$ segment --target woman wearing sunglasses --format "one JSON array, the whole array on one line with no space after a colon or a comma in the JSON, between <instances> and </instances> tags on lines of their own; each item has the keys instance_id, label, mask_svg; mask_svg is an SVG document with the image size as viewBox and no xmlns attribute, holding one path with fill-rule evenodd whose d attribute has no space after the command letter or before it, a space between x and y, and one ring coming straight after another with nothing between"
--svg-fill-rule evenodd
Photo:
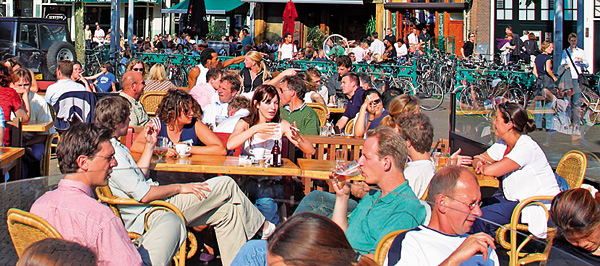
<instances>
[{"instance_id":1,"label":"woman wearing sunglasses","mask_svg":"<svg viewBox=\"0 0 600 266\"><path fill-rule=\"evenodd\" d=\"M369 89L363 94L362 99L362 103L360 110L357 114L355 118L354 131L354 136L364 136L367 130L377 128L379 125L382 119L388 115L388 111L384 110L380 92L375 89Z\"/></svg>"},{"instance_id":2,"label":"woman wearing sunglasses","mask_svg":"<svg viewBox=\"0 0 600 266\"><path fill-rule=\"evenodd\" d=\"M485 152L474 157L473 166L478 174L497 177L502 180L500 191L488 199L483 199L486 206L481 208L483 219L476 219L471 229L471 233L484 232L494 236L498 226L483 220L488 220L503 225L509 223L513 210L520 201L533 196L554 196L560 192L554 173L548 162L544 153L537 143L526 134L535 130L535 122L528 118L527 112L520 104L504 102L498 105L494 122L495 134L500 139ZM529 223L532 229L531 222L537 223L543 220L542 227L547 221L543 218L539 220L533 219L529 222L525 221L525 210L522 221Z\"/></svg>"},{"instance_id":3,"label":"woman wearing sunglasses","mask_svg":"<svg viewBox=\"0 0 600 266\"><path fill-rule=\"evenodd\" d=\"M143 60L137 59L133 59L129 64L126 70L126 72L133 71L140 72L145 80L146 78L146 65Z\"/></svg>"}]
</instances>

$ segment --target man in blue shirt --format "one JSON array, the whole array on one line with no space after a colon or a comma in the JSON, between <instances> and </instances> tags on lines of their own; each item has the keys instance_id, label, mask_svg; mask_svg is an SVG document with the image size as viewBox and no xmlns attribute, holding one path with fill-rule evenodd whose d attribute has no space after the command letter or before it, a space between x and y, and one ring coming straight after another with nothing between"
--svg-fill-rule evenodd
<instances>
[{"instance_id":1,"label":"man in blue shirt","mask_svg":"<svg viewBox=\"0 0 600 266\"><path fill-rule=\"evenodd\" d=\"M95 82L96 86L100 89L96 92L116 92L116 88L115 83L116 79L115 75L110 72L112 72L112 68L110 64L111 63L105 62L101 67L101 75L100 75L96 78Z\"/></svg>"},{"instance_id":2,"label":"man in blue shirt","mask_svg":"<svg viewBox=\"0 0 600 266\"><path fill-rule=\"evenodd\" d=\"M348 72L342 76L341 84L341 88L344 95L348 98L348 102L345 111L342 116L335 125L341 130L343 130L350 118L354 118L360 109L362 103L361 99L363 95L364 91L360 86L359 88L360 81L359 76L352 72Z\"/></svg>"}]
</instances>

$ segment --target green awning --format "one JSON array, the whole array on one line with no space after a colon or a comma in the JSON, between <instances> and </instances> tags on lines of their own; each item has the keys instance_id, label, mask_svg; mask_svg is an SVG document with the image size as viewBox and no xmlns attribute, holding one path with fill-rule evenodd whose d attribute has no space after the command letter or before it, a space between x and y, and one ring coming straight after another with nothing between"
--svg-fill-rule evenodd
<instances>
[{"instance_id":1,"label":"green awning","mask_svg":"<svg viewBox=\"0 0 600 266\"><path fill-rule=\"evenodd\" d=\"M161 0L134 0L135 3L144 3L159 4L163 1ZM111 3L111 0L83 0L84 3ZM60 3L72 3L76 1L74 0L52 0L53 2ZM120 0L121 3L128 3L128 0Z\"/></svg>"},{"instance_id":2,"label":"green awning","mask_svg":"<svg viewBox=\"0 0 600 266\"><path fill-rule=\"evenodd\" d=\"M236 8L244 4L241 0L205 0L205 3L207 14L212 15L216 15L223 14ZM189 0L185 0L167 9L162 9L162 13L186 13L189 5Z\"/></svg>"}]
</instances>

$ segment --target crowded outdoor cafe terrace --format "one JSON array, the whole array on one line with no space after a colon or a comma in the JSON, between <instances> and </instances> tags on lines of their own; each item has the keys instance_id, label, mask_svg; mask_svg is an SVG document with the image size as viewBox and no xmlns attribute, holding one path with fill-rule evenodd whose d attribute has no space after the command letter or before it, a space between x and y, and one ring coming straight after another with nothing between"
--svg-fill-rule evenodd
<instances>
[{"instance_id":1,"label":"crowded outdoor cafe terrace","mask_svg":"<svg viewBox=\"0 0 600 266\"><path fill-rule=\"evenodd\" d=\"M81 106L73 93L68 103L51 97L52 88L37 93L26 91L30 99L44 94L49 102L46 120L29 113L23 118L19 106L12 111L17 118L5 123L4 146L0 148L0 166L4 180L0 189L0 238L0 265L41 265L24 263L41 258L62 265L168 265L446 265L520 265L527 264L572 265L600 265L600 194L596 194L600 180L600 128L595 122L562 123L569 114L563 110L536 108L536 100L522 102L496 99L481 106L461 100L459 91L440 96L440 105L432 109L418 105L430 103L431 99L405 94L391 96L380 89L363 90L357 74L342 75L342 89L347 101L341 105L307 101L310 90L309 72L282 71L281 75L256 87L240 81L240 74L210 70L203 81L198 77L198 87L209 86L211 93L206 104L197 99L196 86L146 92L149 83L136 69L122 76L120 94L81 92L88 97ZM78 243L70 246L62 242L44 242L51 237ZM74 111L82 122L68 121Z\"/></svg>"}]
</instances>

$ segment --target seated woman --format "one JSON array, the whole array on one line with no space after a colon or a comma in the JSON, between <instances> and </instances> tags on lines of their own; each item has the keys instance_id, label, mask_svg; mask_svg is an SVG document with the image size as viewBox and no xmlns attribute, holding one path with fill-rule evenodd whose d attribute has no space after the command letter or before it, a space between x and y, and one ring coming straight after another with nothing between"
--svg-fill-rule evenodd
<instances>
[{"instance_id":1,"label":"seated woman","mask_svg":"<svg viewBox=\"0 0 600 266\"><path fill-rule=\"evenodd\" d=\"M553 247L550 251L549 258L549 262L558 265L596 265L600 265L600 202L586 189L579 188L561 192L554 198L550 212L551 219L556 227L556 235L553 241Z\"/></svg>"},{"instance_id":2,"label":"seated woman","mask_svg":"<svg viewBox=\"0 0 600 266\"><path fill-rule=\"evenodd\" d=\"M168 81L165 69L163 65L158 63L151 67L149 72L148 79L144 88L143 92L154 91L166 91L178 88L169 80Z\"/></svg>"},{"instance_id":3,"label":"seated woman","mask_svg":"<svg viewBox=\"0 0 600 266\"><path fill-rule=\"evenodd\" d=\"M494 237L497 226L483 220L485 219L502 225L510 222L513 210L520 201L533 196L554 196L560 192L556 179L543 151L535 141L526 134L535 130L534 120L528 118L527 112L520 104L504 102L497 106L496 117L493 123L495 127L495 134L500 139L484 153L474 157L472 165L477 173L502 178L500 191L491 198L483 201L487 206L481 208L483 219L477 219L471 229L471 233L484 232Z\"/></svg>"},{"instance_id":4,"label":"seated woman","mask_svg":"<svg viewBox=\"0 0 600 266\"><path fill-rule=\"evenodd\" d=\"M377 265L373 260L360 255L352 248L343 231L339 226L324 216L308 212L304 212L293 216L278 227L268 240L255 240L247 242L242 248L231 265L340 265L363 266L373 266Z\"/></svg>"},{"instance_id":5,"label":"seated woman","mask_svg":"<svg viewBox=\"0 0 600 266\"><path fill-rule=\"evenodd\" d=\"M362 99L362 104L359 111L356 116L354 120L354 136L364 136L369 129L373 129L378 127L383 118L387 116L388 112L383 109L383 104L380 92L375 89L369 89L363 94Z\"/></svg>"},{"instance_id":6,"label":"seated woman","mask_svg":"<svg viewBox=\"0 0 600 266\"><path fill-rule=\"evenodd\" d=\"M132 71L136 71L141 73L143 78L145 79L147 75L147 67L145 62L139 59L133 59L133 61L132 59L127 67L126 72Z\"/></svg>"},{"instance_id":7,"label":"seated woman","mask_svg":"<svg viewBox=\"0 0 600 266\"><path fill-rule=\"evenodd\" d=\"M233 149L240 146L244 147L241 154L250 155L257 149L264 149L264 157L268 158L275 143L282 144L281 137L286 136L291 143L306 153L314 154L315 150L311 142L302 137L296 127L285 120L280 119L279 104L280 100L276 88L270 85L261 85L255 91L251 103L250 114L246 117L240 119L236 126L227 143L227 149ZM258 208L268 220L275 224L279 223L279 218L276 205L273 199L282 197L282 187L271 178L265 177L260 177L256 180L249 180L246 187L247 192L250 198L255 200ZM255 184L262 188L260 190L256 189Z\"/></svg>"},{"instance_id":8,"label":"seated woman","mask_svg":"<svg viewBox=\"0 0 600 266\"><path fill-rule=\"evenodd\" d=\"M178 156L177 152L173 148L175 143L185 143L191 146L190 154L226 155L226 151L222 142L207 126L202 123L200 118L193 115L198 114L202 114L197 102L187 92L180 90L172 90L167 92L157 109L157 117L151 120L150 124L159 132L157 136L167 138L172 145L168 150L166 156ZM132 152L142 152L146 141L144 136L140 135L135 140L131 148Z\"/></svg>"},{"instance_id":9,"label":"seated woman","mask_svg":"<svg viewBox=\"0 0 600 266\"><path fill-rule=\"evenodd\" d=\"M393 98L389 104L388 115L381 120L380 125L383 126L396 127L396 121L400 116L411 113L419 113L420 109L419 98L415 96L406 94L402 94Z\"/></svg>"},{"instance_id":10,"label":"seated woman","mask_svg":"<svg viewBox=\"0 0 600 266\"><path fill-rule=\"evenodd\" d=\"M303 99L305 103L319 103L324 105L328 105L327 104L321 93L325 92L324 95L327 95L327 88L322 85L321 76L320 72L316 68L312 67L308 69L307 68L306 73L298 73L297 75L305 81L306 86L308 90L305 94L304 99Z\"/></svg>"}]
</instances>

